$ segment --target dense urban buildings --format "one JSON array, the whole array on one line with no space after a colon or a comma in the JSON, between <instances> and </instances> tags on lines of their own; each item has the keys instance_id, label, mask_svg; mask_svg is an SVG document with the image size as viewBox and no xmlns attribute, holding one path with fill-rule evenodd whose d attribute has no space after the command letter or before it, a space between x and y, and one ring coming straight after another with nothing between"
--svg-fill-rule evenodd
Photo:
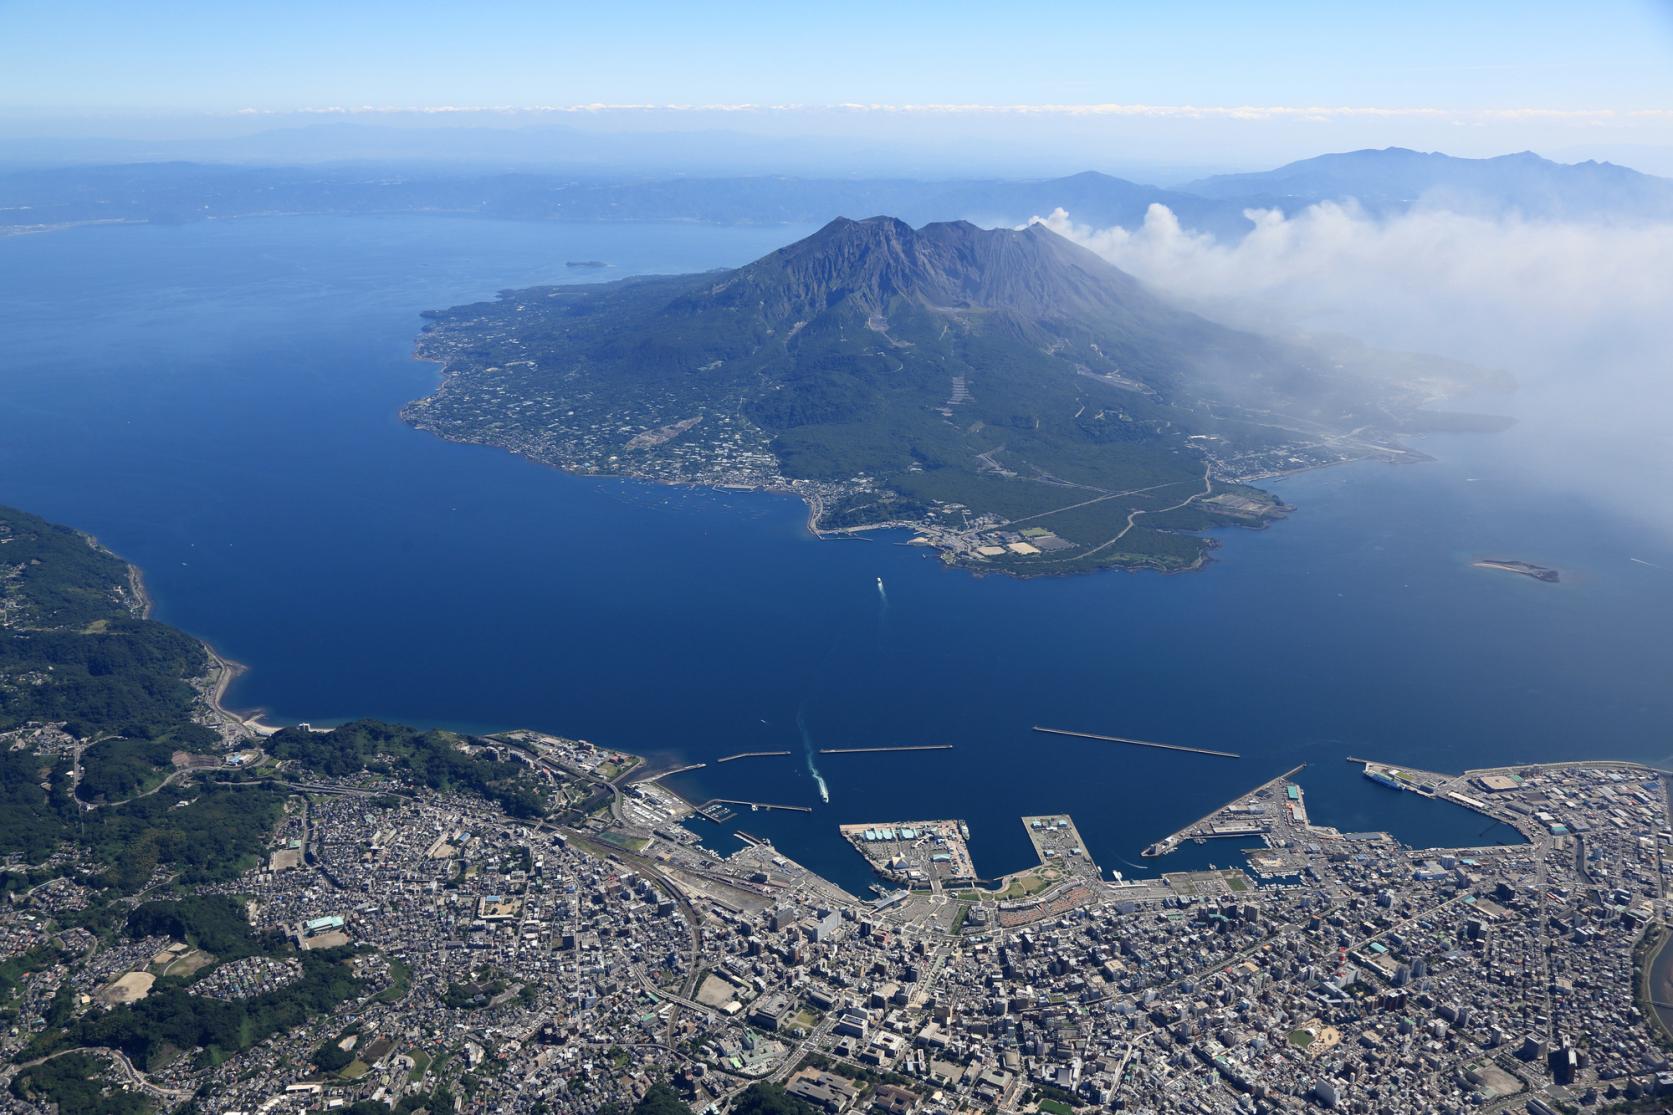
<instances>
[{"instance_id":1,"label":"dense urban buildings","mask_svg":"<svg viewBox=\"0 0 1673 1115\"><path fill-rule=\"evenodd\" d=\"M214 781L259 781L285 795L258 862L223 880L186 885L166 866L138 892L111 901L67 869L11 890L0 918L11 994L6 1105L38 1111L66 1084L43 1070L64 1062L104 1091L161 1110L234 1112L310 1110L366 1103L479 1111L616 1111L665 1081L695 1110L720 1110L758 1081L827 1112L1599 1110L1673 1089L1656 992L1666 982L1661 953L1669 821L1665 776L1638 765L1582 762L1447 775L1368 763L1365 773L1395 792L1446 798L1516 827L1523 843L1416 851L1378 833L1343 833L1311 824L1299 785L1286 776L1260 786L1152 850L1208 838L1250 849L1247 869L1116 879L1092 862L1069 817L1024 817L1041 864L987 886L974 880L957 820L858 825L850 837L900 889L857 899L762 843L723 857L698 845L694 812L631 756L530 731L449 742L462 758L517 768L551 809L519 817L479 791L424 786L408 764L371 761L348 773L321 775L295 737L347 748L346 734L293 729L265 739L210 711L226 741L166 788L184 804ZM164 1036L171 1022L139 1013L161 994L254 1009L319 983L320 960L346 977L334 992L297 998L295 1012L247 1047L182 1048ZM129 1015L161 1030L138 1039L109 1023ZM44 736L39 726L6 733L11 747ZM83 928L92 907L115 911Z\"/></svg>"}]
</instances>

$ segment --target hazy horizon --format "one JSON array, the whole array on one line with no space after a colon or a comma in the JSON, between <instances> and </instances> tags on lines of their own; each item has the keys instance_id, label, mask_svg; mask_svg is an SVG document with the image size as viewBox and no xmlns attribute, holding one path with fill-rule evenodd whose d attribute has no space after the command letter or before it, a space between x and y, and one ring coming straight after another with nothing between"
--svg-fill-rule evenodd
<instances>
[{"instance_id":1,"label":"hazy horizon","mask_svg":"<svg viewBox=\"0 0 1673 1115\"><path fill-rule=\"evenodd\" d=\"M1021 21L1003 4L847 5L823 14L749 3L704 10L663 3L579 10L509 2L471 10L369 2L348 8L311 1L288 5L8 5L9 34L0 44L0 161L22 141L53 141L65 162L98 161L93 139L211 151L287 132L298 161L340 158L321 122L395 127L436 158L516 161L515 141L485 152L480 133L518 130L538 148L558 129L607 148L598 158L621 169L670 170L726 166L770 173L1050 176L1089 168L1171 181L1220 171L1265 169L1322 152L1400 146L1473 158L1529 150L1563 162L1606 160L1673 175L1673 11L1653 0L1617 0L1583 10L1544 1L1508 9L1423 3L1388 11L1202 4L1189 13L1077 2L1057 7L1047 22ZM38 142L22 162L52 162L54 144ZM535 149L527 160L552 162L552 151Z\"/></svg>"},{"instance_id":2,"label":"hazy horizon","mask_svg":"<svg viewBox=\"0 0 1673 1115\"><path fill-rule=\"evenodd\" d=\"M165 161L274 165L351 162L433 164L460 169L594 169L605 173L795 176L1040 179L1093 171L1164 186L1216 174L1266 170L1323 154L1395 147L1479 160L1528 151L1558 163L1607 162L1659 176L1673 176L1673 123L1558 128L1510 119L1470 127L1424 118L1270 118L1256 122L1229 115L969 112L931 120L866 109L752 109L710 112L648 108L608 110L465 110L442 113L411 112L88 114L11 113L0 117L0 166L53 166Z\"/></svg>"}]
</instances>

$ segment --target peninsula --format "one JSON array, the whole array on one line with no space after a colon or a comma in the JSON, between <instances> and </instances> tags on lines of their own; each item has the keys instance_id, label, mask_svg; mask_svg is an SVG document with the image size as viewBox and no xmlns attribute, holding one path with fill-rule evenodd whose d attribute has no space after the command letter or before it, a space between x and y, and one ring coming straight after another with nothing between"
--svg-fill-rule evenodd
<instances>
[{"instance_id":1,"label":"peninsula","mask_svg":"<svg viewBox=\"0 0 1673 1115\"><path fill-rule=\"evenodd\" d=\"M1218 325L1165 300L1125 273L1044 227L984 230L962 221L912 228L890 217L834 221L813 235L736 270L507 291L496 301L430 313L416 352L445 366L438 390L404 408L405 420L448 439L499 446L573 472L794 493L810 504L810 528L823 534L903 527L951 564L1028 576L1110 567L1186 570L1204 561L1215 526L1263 526L1287 510L1277 498L1251 485L1262 478L1353 459L1422 460L1396 440L1397 430L1421 428L1417 408L1471 380L1474 370L1442 361L1278 340Z\"/></svg>"}]
</instances>

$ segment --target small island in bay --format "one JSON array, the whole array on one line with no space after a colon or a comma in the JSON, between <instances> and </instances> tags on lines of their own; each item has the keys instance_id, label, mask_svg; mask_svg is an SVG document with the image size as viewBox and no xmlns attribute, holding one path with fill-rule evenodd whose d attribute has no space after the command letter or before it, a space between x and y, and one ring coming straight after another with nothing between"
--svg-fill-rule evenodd
<instances>
[{"instance_id":1,"label":"small island in bay","mask_svg":"<svg viewBox=\"0 0 1673 1115\"><path fill-rule=\"evenodd\" d=\"M601 269L610 266L607 262L599 260L571 260L566 262L566 267L578 269Z\"/></svg>"},{"instance_id":2,"label":"small island in bay","mask_svg":"<svg viewBox=\"0 0 1673 1115\"><path fill-rule=\"evenodd\" d=\"M1472 563L1474 567L1508 572L1528 577L1546 583L1557 583L1560 579L1560 573L1554 569L1519 560L1507 559L1480 559Z\"/></svg>"},{"instance_id":3,"label":"small island in bay","mask_svg":"<svg viewBox=\"0 0 1673 1115\"><path fill-rule=\"evenodd\" d=\"M445 366L436 392L405 407L406 421L451 440L497 446L576 473L793 493L809 504L809 529L823 535L901 528L952 566L1027 576L1116 568L1194 569L1206 561L1216 527L1265 525L1289 510L1259 480L1352 460L1424 461L1398 438L1420 424L1423 405L1482 381L1479 370L1433 358L1383 353L1342 341L1282 340L1223 326L1177 306L1096 255L1042 226L985 230L963 221L912 227L891 217L834 221L811 236L734 270L505 291L497 301L431 312L416 353Z\"/></svg>"}]
</instances>

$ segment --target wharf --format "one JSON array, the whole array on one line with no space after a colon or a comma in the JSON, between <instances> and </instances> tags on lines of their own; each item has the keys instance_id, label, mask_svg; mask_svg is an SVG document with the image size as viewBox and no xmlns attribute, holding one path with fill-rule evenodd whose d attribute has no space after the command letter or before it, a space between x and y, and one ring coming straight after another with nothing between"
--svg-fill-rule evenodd
<instances>
[{"instance_id":1,"label":"wharf","mask_svg":"<svg viewBox=\"0 0 1673 1115\"><path fill-rule=\"evenodd\" d=\"M1434 797L1441 792L1441 788L1465 778L1460 776L1371 760L1355 758L1351 761L1363 765L1363 774L1367 778L1389 788L1410 791L1426 797Z\"/></svg>"},{"instance_id":2,"label":"wharf","mask_svg":"<svg viewBox=\"0 0 1673 1115\"><path fill-rule=\"evenodd\" d=\"M1249 823L1218 831L1215 827L1216 820L1241 806L1246 806L1272 789L1285 783L1308 764L1302 763L1230 801L1178 831L1146 848L1141 854L1145 857L1165 856L1189 838L1200 842L1215 836L1249 836L1264 835L1272 826L1270 822ZM1299 823L1305 824L1305 813L1301 812Z\"/></svg>"},{"instance_id":3,"label":"wharf","mask_svg":"<svg viewBox=\"0 0 1673 1115\"><path fill-rule=\"evenodd\" d=\"M968 828L965 822L949 819L838 825L842 836L867 859L876 873L891 881L909 886L929 886L933 892L949 886L967 886L974 883L976 876L966 840Z\"/></svg>"},{"instance_id":4,"label":"wharf","mask_svg":"<svg viewBox=\"0 0 1673 1115\"><path fill-rule=\"evenodd\" d=\"M1540 769L1560 770L1566 764L1551 764L1543 768L1536 764L1519 764L1507 767L1471 769L1460 774L1450 774L1355 757L1351 761L1362 766L1365 777L1387 788L1414 793L1424 797L1449 801L1515 828L1529 839L1554 830L1543 823L1535 823L1528 812L1508 807L1504 799L1522 787L1521 772L1533 772ZM1644 771L1648 769L1636 764L1615 764L1605 761L1589 766Z\"/></svg>"},{"instance_id":5,"label":"wharf","mask_svg":"<svg viewBox=\"0 0 1673 1115\"><path fill-rule=\"evenodd\" d=\"M1143 747L1234 759L1241 758L1239 754L1231 752L1191 746L1164 743L1133 738L1098 734L1082 731L1047 727L1036 725L1032 730L1039 733L1119 743Z\"/></svg>"},{"instance_id":6,"label":"wharf","mask_svg":"<svg viewBox=\"0 0 1673 1115\"><path fill-rule=\"evenodd\" d=\"M1101 878L1101 870L1088 852L1085 842L1070 816L1066 814L1027 815L1021 819L1041 866L1061 865L1067 874L1087 876L1094 880Z\"/></svg>"},{"instance_id":7,"label":"wharf","mask_svg":"<svg viewBox=\"0 0 1673 1115\"><path fill-rule=\"evenodd\" d=\"M705 803L702 809L706 809L710 806L718 805L729 806L744 806L753 811L764 810L792 811L807 813L813 813L812 808L808 806L768 803L736 799L714 798Z\"/></svg>"},{"instance_id":8,"label":"wharf","mask_svg":"<svg viewBox=\"0 0 1673 1115\"><path fill-rule=\"evenodd\" d=\"M634 781L641 783L655 783L665 778L690 771L704 768L708 764L701 762L697 762L678 766L657 772Z\"/></svg>"}]
</instances>

